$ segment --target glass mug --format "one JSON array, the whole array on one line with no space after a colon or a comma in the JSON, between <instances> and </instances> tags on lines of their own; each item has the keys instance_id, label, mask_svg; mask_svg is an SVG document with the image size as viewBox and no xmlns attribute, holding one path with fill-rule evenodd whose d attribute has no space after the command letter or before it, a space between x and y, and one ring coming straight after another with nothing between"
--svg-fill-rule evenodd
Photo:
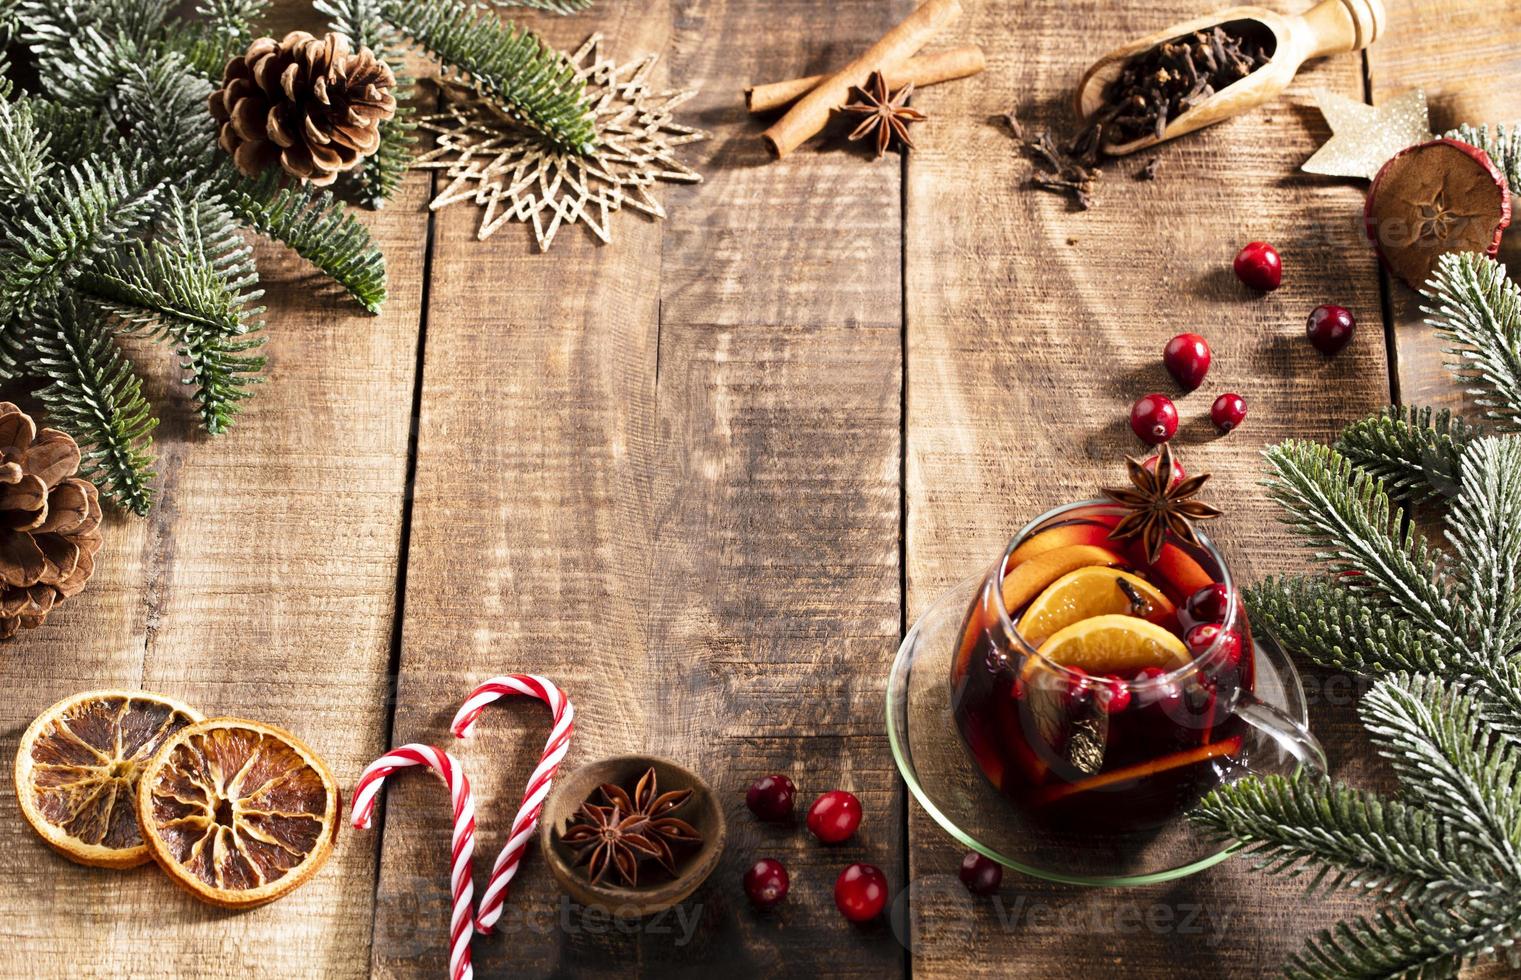
<instances>
[{"instance_id":1,"label":"glass mug","mask_svg":"<svg viewBox=\"0 0 1521 980\"><path fill-rule=\"evenodd\" d=\"M1155 562L1149 561L1138 539L1118 543L1107 536L1125 510L1101 500L1057 507L1017 535L982 581L967 611L951 664L951 713L964 746L986 780L1031 821L1065 830L1135 831L1159 826L1180 815L1217 784L1247 769L1244 747L1265 735L1308 770L1325 772L1324 750L1299 723L1257 697L1251 629L1223 557L1202 533L1197 547L1170 535ZM1058 662L1043 651L1076 651L1080 667L1069 655ZM1066 624L1047 636L1029 635L1045 624Z\"/></svg>"}]
</instances>

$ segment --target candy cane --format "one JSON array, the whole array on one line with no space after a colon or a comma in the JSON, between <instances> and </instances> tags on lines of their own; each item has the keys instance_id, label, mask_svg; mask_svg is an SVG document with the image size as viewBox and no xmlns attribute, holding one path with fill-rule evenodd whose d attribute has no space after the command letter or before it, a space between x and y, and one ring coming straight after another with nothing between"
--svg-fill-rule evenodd
<instances>
[{"instance_id":1,"label":"candy cane","mask_svg":"<svg viewBox=\"0 0 1521 980\"><path fill-rule=\"evenodd\" d=\"M509 694L525 695L544 701L552 711L553 727L540 760L530 777L506 844L497 858L482 896L476 922L477 932L489 934L500 917L509 888L536 827L546 797L549 793L556 770L566 754L574 725L574 708L565 693L548 679L537 675L522 674L493 677L477 687L460 708L451 725L451 731L462 739L472 733L478 718L485 706Z\"/></svg>"},{"instance_id":2,"label":"candy cane","mask_svg":"<svg viewBox=\"0 0 1521 980\"><path fill-rule=\"evenodd\" d=\"M452 906L450 924L450 980L473 980L470 950L473 892L471 863L475 845L474 801L468 780L462 767L450 754L428 745L411 743L392 750L365 767L353 792L351 818L355 829L369 829L377 796L386 778L399 769L421 765L437 773L450 791L453 815L451 873Z\"/></svg>"}]
</instances>

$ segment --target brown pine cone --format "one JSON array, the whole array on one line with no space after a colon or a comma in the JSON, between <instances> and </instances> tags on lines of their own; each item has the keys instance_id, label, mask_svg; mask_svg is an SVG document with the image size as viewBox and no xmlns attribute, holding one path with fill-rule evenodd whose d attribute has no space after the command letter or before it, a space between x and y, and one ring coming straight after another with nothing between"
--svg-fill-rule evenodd
<instances>
[{"instance_id":1,"label":"brown pine cone","mask_svg":"<svg viewBox=\"0 0 1521 980\"><path fill-rule=\"evenodd\" d=\"M395 115L394 74L365 47L351 53L347 37L329 32L320 40L305 31L293 31L278 42L266 36L253 41L244 55L228 60L221 86L208 99L211 115L220 125L219 143L245 175L254 176L278 162L288 173L318 185L332 184L338 173L355 167L379 146L379 123Z\"/></svg>"},{"instance_id":2,"label":"brown pine cone","mask_svg":"<svg viewBox=\"0 0 1521 980\"><path fill-rule=\"evenodd\" d=\"M81 460L80 448L68 434L49 428L37 432L34 421L13 404L0 401L0 639L10 639L19 629L39 627L56 603L81 591L94 570L94 557L101 544L101 509L95 485L75 476Z\"/></svg>"}]
</instances>

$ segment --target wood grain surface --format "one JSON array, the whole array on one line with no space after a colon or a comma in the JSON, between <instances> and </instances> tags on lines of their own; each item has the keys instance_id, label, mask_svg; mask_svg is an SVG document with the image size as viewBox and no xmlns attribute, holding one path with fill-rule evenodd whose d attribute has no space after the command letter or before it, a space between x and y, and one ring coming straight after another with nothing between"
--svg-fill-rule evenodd
<instances>
[{"instance_id":1,"label":"wood grain surface","mask_svg":"<svg viewBox=\"0 0 1521 980\"><path fill-rule=\"evenodd\" d=\"M1014 108L1028 131L1065 125L1070 87L1093 58L1128 39L1213 9L1204 1L973 3L934 47L976 42L989 57L984 75L918 92L917 151L877 161L836 133L771 163L740 95L748 83L832 71L912 10L913 0L605 0L571 18L512 11L563 48L599 30L615 56L658 52L657 80L701 92L679 116L712 136L681 151L705 182L659 188L669 220L617 215L610 246L571 226L541 255L521 225L479 243L469 207L427 211L433 177L415 171L388 208L365 216L387 254L392 296L380 318L365 317L277 246L259 246L270 311L270 378L226 437L198 436L181 396L160 381L162 502L147 520L113 517L90 589L0 654L0 756L9 757L31 717L84 687L140 686L292 728L323 754L346 787L387 744L426 741L454 750L471 772L481 819L476 873L484 880L549 726L542 704L505 702L488 709L471 740L452 740L447 721L473 683L510 670L546 673L572 693L579 717L568 766L632 750L667 755L703 773L724 802L731 840L717 873L679 912L637 924L568 903L530 853L496 936L474 942L478 976L1090 976L1105 970L1146 977L1270 975L1307 934L1358 903L1314 899L1235 860L1173 884L1117 892L1048 885L1008 875L997 903L973 902L953 877L962 851L903 791L882 730L884 676L903 630L945 587L983 567L1029 516L1122 479L1130 401L1171 384L1159 366L1162 343L1182 329L1207 334L1216 356L1206 387L1181 401L1180 453L1231 511L1217 535L1241 580L1302 567L1259 487L1262 447L1289 436L1323 438L1394 397L1457 404L1409 292L1385 279L1359 235L1363 185L1297 170L1328 132L1312 100L1317 87L1376 101L1417 83L1432 96L1434 126L1520 119L1521 16L1502 3L1388 0L1389 32L1370 51L1309 64L1277 104L1109 166L1091 212L1026 186L1031 167L999 117ZM0 976L426 977L444 970L448 836L443 788L418 776L390 782L372 833L343 831L335 857L313 882L275 905L238 916L198 905L149 868L123 874L79 868L50 853L22 822L9 780L0 785ZM867 819L850 843L825 849L798 827L759 825L743 806L744 787L766 771L791 774L803 806L829 787L857 792ZM1339 775L1371 785L1381 781L1341 680L1308 673L1313 722ZM850 928L832 908L834 875L858 859L883 868L897 897L892 920ZM1349 306L1361 321L1354 346L1329 360L1303 342L1304 315L1323 301ZM1228 272L1233 253L1250 239L1275 241L1286 259L1283 289L1251 295ZM790 902L768 917L748 909L738 878L759 856L781 857L793 874ZM1216 439L1207 419L1210 398L1231 389L1247 398L1251 415L1239 433ZM321 24L300 0L277 0L271 32ZM1157 180L1134 176L1155 155Z\"/></svg>"}]
</instances>

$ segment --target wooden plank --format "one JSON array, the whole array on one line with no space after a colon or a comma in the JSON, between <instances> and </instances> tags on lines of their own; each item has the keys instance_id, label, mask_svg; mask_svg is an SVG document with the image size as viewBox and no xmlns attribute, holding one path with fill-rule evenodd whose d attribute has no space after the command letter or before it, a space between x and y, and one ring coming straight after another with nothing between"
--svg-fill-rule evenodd
<instances>
[{"instance_id":1,"label":"wooden plank","mask_svg":"<svg viewBox=\"0 0 1521 980\"><path fill-rule=\"evenodd\" d=\"M1130 401L1149 391L1175 391L1159 364L1164 341L1184 329L1205 333L1216 352L1213 371L1202 390L1177 402L1184 420L1177 444L1190 471L1216 474L1207 496L1231 510L1215 533L1242 581L1301 566L1259 488L1261 448L1284 437L1324 437L1388 399L1382 336L1367 328L1341 357L1325 360L1302 339L1304 317L1318 303L1335 301L1377 324L1380 300L1369 250L1328 247L1311 236L1312 220L1354 214L1360 203L1356 188L1299 175L1296 167L1327 134L1309 99L1316 86L1360 95L1359 58L1340 57L1308 67L1281 103L1162 148L1155 182L1131 178L1148 154L1110 166L1092 212L1071 211L1064 200L1024 188L1030 169L995 116L1015 104L1028 132L1065 121L1070 89L1088 62L1115 45L1209 9L1176 1L1143 7L1084 2L1053 9L1011 4L980 4L941 43L981 42L991 62L985 77L916 93L915 102L932 120L917 130L907 192L907 604L911 617L950 584L986 566L1017 527L1038 512L1123 480L1121 456L1141 449L1125 425ZM916 804L910 807L911 876L934 900L916 902L913 942L915 975L1079 977L1122 966L1130 976L1260 975L1347 903L1298 901L1299 885L1263 878L1236 861L1173 884L1124 892L1049 885L1010 874L998 905L971 902L951 879L962 852ZM1253 238L1277 242L1286 259L1285 285L1267 297L1249 296L1229 272L1234 251ZM1338 773L1356 778L1370 755L1347 706L1322 706L1312 718ZM1252 411L1243 429L1215 439L1206 414L1215 393L1243 393Z\"/></svg>"},{"instance_id":2,"label":"wooden plank","mask_svg":"<svg viewBox=\"0 0 1521 980\"><path fill-rule=\"evenodd\" d=\"M542 257L510 230L477 244L470 212L440 213L432 288L396 739L444 740L448 716L473 681L503 670L540 670L570 690L579 714L569 766L616 753L647 750L682 760L708 776L726 804L732 837L722 867L681 913L633 928L563 901L533 854L508 903L502 936L474 944L481 973L600 975L763 969L784 959L845 970L842 947L868 975L897 972L903 957L884 929L851 931L831 908L832 879L848 861L867 858L901 879L901 825L880 719L881 684L898 629L899 169L835 149L770 166L739 96L743 84L771 74L819 70L882 33L894 12L873 4L720 3L601 8L595 22L614 52L663 51L658 77L703 90L681 115L715 132L682 154L707 175L701 187L659 189L672 216L660 225L621 215L612 246L596 246L572 228ZM386 976L433 974L442 962L447 825L437 786L413 779L388 790L375 971ZM547 727L542 707L493 708L473 741L455 744L477 788L483 850L495 854ZM825 851L798 830L758 826L739 803L749 779L774 769L791 772L806 797L839 784L860 793L870 818L856 843ZM789 908L776 917L753 916L738 890L740 874L762 851L783 857L795 876ZM578 44L587 20L534 20L560 45Z\"/></svg>"},{"instance_id":3,"label":"wooden plank","mask_svg":"<svg viewBox=\"0 0 1521 980\"><path fill-rule=\"evenodd\" d=\"M142 687L177 695L212 715L238 715L286 726L308 740L345 783L378 751L385 728L388 666L422 277L426 177L418 173L386 210L366 217L388 258L390 298L381 317L370 317L282 247L261 243L258 256L268 313L268 377L229 433L213 440L200 432L168 359L156 350L146 369L165 422L158 431L161 502L146 520L111 515L97 574L86 591L0 652L0 684L8 693L0 710L0 758L12 759L21 733L35 714L70 692L97 687ZM47 849L19 818L9 779L0 784L0 847L2 972L39 977L182 975L229 977L364 975L370 933L373 839L343 833L333 858L313 881L278 903L235 917L199 903L151 868L117 873L77 867ZM307 4L284 0L272 15L273 22L304 24L313 17Z\"/></svg>"},{"instance_id":4,"label":"wooden plank","mask_svg":"<svg viewBox=\"0 0 1521 980\"><path fill-rule=\"evenodd\" d=\"M633 215L616 215L614 245L602 246L582 227L563 228L549 253L538 254L530 228L509 224L485 242L476 241L478 211L459 205L436 213L417 457L393 740L448 744L447 721L474 683L498 673L528 670L549 675L576 699L577 730L569 763L637 749L658 709L650 703L644 603L649 559L649 473L655 450L653 416L661 226ZM413 778L390 784L376 824L383 839L372 970L380 976L435 976L447 961L449 814L436 782ZM481 880L505 838L528 774L542 749L549 722L543 705L514 704L489 710L473 740L447 745L465 763L476 792ZM495 937L474 942L478 973L547 972L559 957L569 928L571 950L606 948L612 929L572 916L566 928L553 882L531 855ZM669 39L669 9L657 4L605 9L566 19L512 12L562 48L575 48L591 30L602 30L616 53L662 51Z\"/></svg>"},{"instance_id":5,"label":"wooden plank","mask_svg":"<svg viewBox=\"0 0 1521 980\"><path fill-rule=\"evenodd\" d=\"M688 951L646 940L641 951L656 977L680 963L705 974L765 975L781 964L811 964L833 976L892 977L904 971L904 956L885 923L854 929L833 908L832 884L844 866L860 860L881 867L896 893L904 880L901 793L881 724L885 679L900 625L901 167L842 142L838 131L772 164L737 96L747 83L839 67L909 12L913 2L826 5L726 0L687 6L673 44L672 75L704 86L696 112L717 131L703 149L708 177L667 231L663 257L650 657L657 677L675 678L650 745L688 757L730 805L730 845L704 894L702 920ZM841 787L861 797L864 823L849 843L824 848L802 828L761 824L740 804L751 780L769 771L788 773L798 787L800 811L823 791ZM755 915L738 887L745 869L765 855L781 859L792 878L788 903L774 915Z\"/></svg>"},{"instance_id":6,"label":"wooden plank","mask_svg":"<svg viewBox=\"0 0 1521 980\"><path fill-rule=\"evenodd\" d=\"M1375 105L1411 88L1422 87L1427 94L1433 131L1439 133L1463 123L1512 126L1521 120L1521 95L1513 82L1521 68L1521 20L1512 4L1481 3L1476 0L1386 0L1390 23L1390 32L1367 52L1369 91ZM1396 278L1386 275L1399 396L1407 404L1469 409L1443 364L1442 345L1423 321L1418 294ZM1500 258L1514 271L1521 258L1516 236L1512 235Z\"/></svg>"}]
</instances>

